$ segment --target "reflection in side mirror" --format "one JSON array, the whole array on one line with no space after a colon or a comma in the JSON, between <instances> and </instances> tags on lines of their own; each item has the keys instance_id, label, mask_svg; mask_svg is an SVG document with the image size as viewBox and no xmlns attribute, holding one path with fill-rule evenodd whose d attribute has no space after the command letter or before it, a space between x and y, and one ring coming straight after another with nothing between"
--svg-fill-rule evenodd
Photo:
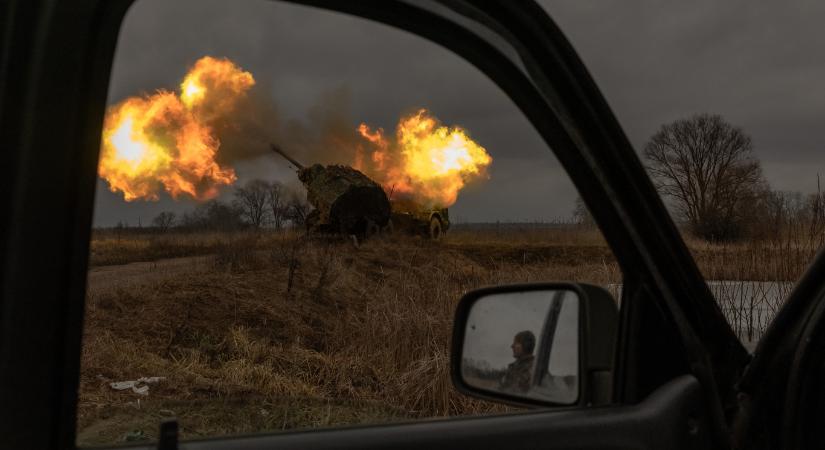
<instances>
[{"instance_id":1,"label":"reflection in side mirror","mask_svg":"<svg viewBox=\"0 0 825 450\"><path fill-rule=\"evenodd\" d=\"M452 369L454 385L462 392L484 398L526 405L589 405L609 403L612 395L612 366L618 316L618 309L615 301L605 289L592 285L568 283L546 283L492 287L471 292L463 297L457 309L453 341Z\"/></svg>"},{"instance_id":2,"label":"reflection in side mirror","mask_svg":"<svg viewBox=\"0 0 825 450\"><path fill-rule=\"evenodd\" d=\"M578 337L579 329L578 311L579 299L576 292L560 290L496 293L479 299L469 312L464 340L461 373L462 377L467 384L476 388L565 405L575 404L578 397L579 355Z\"/></svg>"}]
</instances>

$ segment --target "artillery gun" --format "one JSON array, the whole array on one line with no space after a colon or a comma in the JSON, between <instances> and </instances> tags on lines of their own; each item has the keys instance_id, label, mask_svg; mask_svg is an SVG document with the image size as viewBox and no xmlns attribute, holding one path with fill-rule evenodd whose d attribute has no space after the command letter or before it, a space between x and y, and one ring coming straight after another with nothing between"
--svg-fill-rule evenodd
<instances>
[{"instance_id":1,"label":"artillery gun","mask_svg":"<svg viewBox=\"0 0 825 450\"><path fill-rule=\"evenodd\" d=\"M441 239L450 227L449 215L448 208L434 207L426 207L412 200L392 199L391 202L392 211L391 216L391 228L402 230L412 234L424 236L436 241Z\"/></svg>"},{"instance_id":2,"label":"artillery gun","mask_svg":"<svg viewBox=\"0 0 825 450\"><path fill-rule=\"evenodd\" d=\"M324 166L317 163L307 168L288 155L278 146L271 144L271 149L282 156L296 168L298 177L307 190L307 200L315 209L308 214L306 221L307 229L311 231L368 237L387 227L391 217L391 206L386 194L381 186L358 170L342 165L330 165Z\"/></svg>"}]
</instances>

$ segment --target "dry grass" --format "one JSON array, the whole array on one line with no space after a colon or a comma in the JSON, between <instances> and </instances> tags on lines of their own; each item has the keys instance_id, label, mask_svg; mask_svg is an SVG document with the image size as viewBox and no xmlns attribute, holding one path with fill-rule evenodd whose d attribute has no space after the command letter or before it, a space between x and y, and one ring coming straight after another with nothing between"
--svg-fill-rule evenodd
<instances>
[{"instance_id":1,"label":"dry grass","mask_svg":"<svg viewBox=\"0 0 825 450\"><path fill-rule=\"evenodd\" d=\"M788 224L781 234L774 238L720 244L708 243L688 236L687 242L706 280L717 280L710 284L722 309L737 335L746 342L757 342L796 284L823 245L824 235L819 231L813 231L807 226Z\"/></svg>"},{"instance_id":2,"label":"dry grass","mask_svg":"<svg viewBox=\"0 0 825 450\"><path fill-rule=\"evenodd\" d=\"M156 261L162 259L213 254L222 249L233 248L247 248L246 242L253 239L262 250L280 237L295 234L290 232L274 233L226 232L202 232L196 233L176 232L158 233L131 231L94 232L90 247L90 267L125 264L135 262Z\"/></svg>"},{"instance_id":3,"label":"dry grass","mask_svg":"<svg viewBox=\"0 0 825 450\"><path fill-rule=\"evenodd\" d=\"M484 285L555 280L572 280L603 285L621 282L621 275L598 230L532 229L453 230L441 244L404 236L374 239L356 247L344 240L310 239L296 233L141 235L98 238L92 244L94 262L99 265L209 254L212 268L131 286L127 289L95 289L88 295L80 390L79 439L80 444L105 444L132 438L154 438L159 420L172 414L180 419L184 439L223 434L503 412L509 408L458 395L449 382L448 356L453 314L458 298L467 291ZM773 247L761 242L718 247L691 240L690 246L708 278L760 280L795 279L801 266L810 260L811 248ZM166 376L146 397L110 389L107 381L135 379L144 376ZM745 324L745 318L731 318Z\"/></svg>"},{"instance_id":4,"label":"dry grass","mask_svg":"<svg viewBox=\"0 0 825 450\"><path fill-rule=\"evenodd\" d=\"M620 281L611 253L599 243L583 246L549 237L518 245L501 236L454 234L442 244L404 236L369 241L357 247L346 241L305 238L296 234L263 233L225 236L137 236L93 243L99 254L120 255L97 260L140 261L160 255L180 256L185 248L199 247L189 254L213 254L213 269L123 289L96 290L88 296L79 414L79 441L87 445L122 440L135 428L140 436L152 438L159 419L173 412L181 421L184 437L431 417L500 412L508 408L460 396L449 382L448 349L455 306L462 293L483 285L568 278L605 284ZM165 376L146 398L109 389L107 381L136 379L142 376Z\"/></svg>"}]
</instances>

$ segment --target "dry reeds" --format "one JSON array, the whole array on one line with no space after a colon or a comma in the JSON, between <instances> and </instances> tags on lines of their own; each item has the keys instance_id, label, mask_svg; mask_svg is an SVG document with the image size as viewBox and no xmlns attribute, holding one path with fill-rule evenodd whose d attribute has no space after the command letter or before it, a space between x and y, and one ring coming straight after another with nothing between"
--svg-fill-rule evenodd
<instances>
[{"instance_id":1,"label":"dry reeds","mask_svg":"<svg viewBox=\"0 0 825 450\"><path fill-rule=\"evenodd\" d=\"M711 243L689 238L688 244L721 308L735 332L751 349L762 335L776 313L782 306L799 278L822 247L825 236L820 229L810 227L808 223L787 221L778 233L768 238L729 243Z\"/></svg>"},{"instance_id":2,"label":"dry reeds","mask_svg":"<svg viewBox=\"0 0 825 450\"><path fill-rule=\"evenodd\" d=\"M519 227L507 226L452 230L441 243L399 235L368 240L356 248L350 241L283 232L163 234L100 236L92 242L92 261L98 265L176 258L173 272L169 260L155 263L151 278L133 279L122 269L106 268L112 275L105 285L91 279L87 298L79 409L79 437L83 444L112 444L135 428L151 439L161 418L172 414L180 418L184 437L500 412L508 408L459 395L450 384L448 360L453 314L460 295L474 288L501 283L571 280L615 287L623 280L614 258L597 230L571 227ZM818 235L787 230L782 238L715 245L688 238L688 243L731 325L743 340L755 343L822 242ZM107 383L147 376L167 377L145 396L111 390Z\"/></svg>"},{"instance_id":3,"label":"dry reeds","mask_svg":"<svg viewBox=\"0 0 825 450\"><path fill-rule=\"evenodd\" d=\"M399 235L370 240L357 247L348 241L277 232L176 235L123 236L118 240L106 237L91 244L98 265L207 254L212 262L188 272L179 268L188 261L177 259L175 276L129 281L127 290L114 283L90 287L85 324L79 408L79 441L83 444L112 444L138 428L141 436L153 438L158 421L172 413L181 420L183 438L256 431L404 420L416 418L504 412L510 408L462 396L454 390L449 379L449 347L455 306L463 292L491 284L556 280L575 280L607 285L621 282L621 275L611 254L595 231L532 230L511 235L519 244L498 232L456 229L441 244ZM147 376L167 377L145 396L111 390L107 383ZM163 273L166 262L158 261L156 272Z\"/></svg>"}]
</instances>

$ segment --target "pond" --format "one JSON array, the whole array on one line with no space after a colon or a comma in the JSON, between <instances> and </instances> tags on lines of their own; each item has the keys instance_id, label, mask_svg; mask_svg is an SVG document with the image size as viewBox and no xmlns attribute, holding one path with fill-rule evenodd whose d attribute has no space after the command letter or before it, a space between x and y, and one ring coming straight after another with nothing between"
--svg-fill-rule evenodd
<instances>
[{"instance_id":1,"label":"pond","mask_svg":"<svg viewBox=\"0 0 825 450\"><path fill-rule=\"evenodd\" d=\"M736 334L749 352L753 352L759 340L777 312L782 306L794 287L795 283L783 281L747 281L725 280L709 280L707 282L723 313ZM612 284L605 286L617 300L621 297L622 284Z\"/></svg>"}]
</instances>

